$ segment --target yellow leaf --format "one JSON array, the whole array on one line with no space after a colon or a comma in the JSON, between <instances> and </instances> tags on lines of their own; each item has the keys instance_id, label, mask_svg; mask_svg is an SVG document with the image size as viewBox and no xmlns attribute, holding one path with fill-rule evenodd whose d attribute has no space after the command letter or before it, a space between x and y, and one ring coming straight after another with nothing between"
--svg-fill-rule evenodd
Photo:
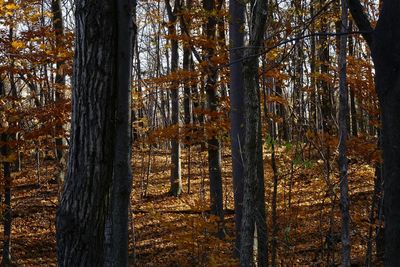
<instances>
[{"instance_id":1,"label":"yellow leaf","mask_svg":"<svg viewBox=\"0 0 400 267\"><path fill-rule=\"evenodd\" d=\"M17 156L16 153L13 153L7 156L0 155L0 162L7 163L5 162L11 163L16 161L17 160Z\"/></svg>"},{"instance_id":2,"label":"yellow leaf","mask_svg":"<svg viewBox=\"0 0 400 267\"><path fill-rule=\"evenodd\" d=\"M10 11L18 9L17 5L14 3L9 3L5 5L5 9L9 10Z\"/></svg>"},{"instance_id":3,"label":"yellow leaf","mask_svg":"<svg viewBox=\"0 0 400 267\"><path fill-rule=\"evenodd\" d=\"M17 41L13 41L11 44L11 46L15 49L20 49L25 47L25 44L21 41L16 40Z\"/></svg>"}]
</instances>

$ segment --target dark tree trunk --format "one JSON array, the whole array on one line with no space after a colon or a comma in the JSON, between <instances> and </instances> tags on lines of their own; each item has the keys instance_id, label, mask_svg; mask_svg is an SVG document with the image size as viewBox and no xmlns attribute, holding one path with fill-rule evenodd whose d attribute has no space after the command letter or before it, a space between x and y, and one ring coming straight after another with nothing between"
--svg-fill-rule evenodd
<instances>
[{"instance_id":1,"label":"dark tree trunk","mask_svg":"<svg viewBox=\"0 0 400 267\"><path fill-rule=\"evenodd\" d=\"M375 30L373 30L367 17L364 13L361 5L358 0L350 0L349 2L352 15L359 29L363 32L363 36L371 50L376 72L375 81L381 109L382 135L382 145L384 165L384 198L385 232L384 237L385 253L384 257L385 261L385 266L400 266L400 168L398 157L400 150L400 122L399 117L400 95L400 45L400 20L397 18L400 13L400 2L397 0L383 0L383 5L379 19Z\"/></svg>"},{"instance_id":2,"label":"dark tree trunk","mask_svg":"<svg viewBox=\"0 0 400 267\"><path fill-rule=\"evenodd\" d=\"M348 95L346 71L347 64L346 63L346 57L347 41L346 35L340 36L339 49L339 112L339 157L338 161L339 165L340 185L340 198L341 220L342 262L342 267L350 267L350 253L351 249L350 236L350 224L349 201L348 190L349 192L348 181L348 168L347 149L348 127L347 120L349 116L348 107ZM340 31L344 33L348 31L348 9L347 0L341 0L341 27Z\"/></svg>"},{"instance_id":3,"label":"dark tree trunk","mask_svg":"<svg viewBox=\"0 0 400 267\"><path fill-rule=\"evenodd\" d=\"M350 85L349 87L350 95L350 112L351 128L351 132L352 136L358 136L357 118L357 114L355 96L354 88ZM351 36L348 36L348 48L349 54L350 56L354 56L354 43L353 36L349 35ZM353 27L352 25L352 21L350 21L349 24L349 31L352 31Z\"/></svg>"},{"instance_id":4,"label":"dark tree trunk","mask_svg":"<svg viewBox=\"0 0 400 267\"><path fill-rule=\"evenodd\" d=\"M265 242L267 235L265 217L261 218L266 212L260 210L260 201L264 201L264 187L259 187L263 178L262 167L258 165L263 164L259 154L262 153L260 107L258 69L258 56L256 56L263 39L265 29L267 13L267 1L257 1L254 5L254 12L252 17L250 33L249 46L245 49L243 65L244 86L245 96L245 163L243 205L243 213L241 233L240 262L241 266L252 266L254 261L253 257L254 237L255 228L262 231L257 233L257 237ZM268 266L266 245L262 250L258 249L257 253L259 266Z\"/></svg>"},{"instance_id":5,"label":"dark tree trunk","mask_svg":"<svg viewBox=\"0 0 400 267\"><path fill-rule=\"evenodd\" d=\"M181 168L181 164L180 157L181 149L179 139L179 83L173 80L171 88L172 120L172 125L176 125L178 134L171 142L172 147L171 152L171 162L172 164L170 182L170 194L174 196L179 196L182 191ZM176 13L180 6L179 0L175 0L174 10L173 11L169 1L170 0L166 0L166 6L170 23L171 24L168 28L168 33L172 36L176 35L176 24L177 18ZM171 72L176 72L178 69L179 58L178 47L178 41L175 37L171 41Z\"/></svg>"},{"instance_id":6,"label":"dark tree trunk","mask_svg":"<svg viewBox=\"0 0 400 267\"><path fill-rule=\"evenodd\" d=\"M326 80L327 77L322 77L320 81L320 85L322 92L321 100L322 122L322 128L325 133L332 134L333 121L332 120L332 112L331 93L329 84ZM319 60L321 61L320 72L323 75L327 76L329 71L329 63L330 59L329 50L329 44L326 35L321 35L319 39L319 43L320 47L319 52ZM328 24L327 19L323 17L321 24L321 32L328 33ZM321 5L325 4L325 0L321 0Z\"/></svg>"},{"instance_id":7,"label":"dark tree trunk","mask_svg":"<svg viewBox=\"0 0 400 267\"><path fill-rule=\"evenodd\" d=\"M111 190L110 206L108 217L108 227L111 231L110 245L110 249L106 255L106 266L128 266L128 212L129 208L132 183L131 162L131 130L130 126L131 104L131 76L133 52L133 34L137 34L133 22L133 11L136 11L136 1L126 0L117 0L117 7L118 18L117 23L117 68L116 72L117 80L117 86L116 93L117 103L115 113L115 137L113 165L113 178Z\"/></svg>"},{"instance_id":8,"label":"dark tree trunk","mask_svg":"<svg viewBox=\"0 0 400 267\"><path fill-rule=\"evenodd\" d=\"M186 125L192 124L192 102L191 81L189 77L184 80L184 121ZM191 60L192 62L192 54L189 43L184 43L183 48L183 70L190 72L192 69ZM190 31L190 26L191 22L184 19L184 16L181 16L181 21L182 19L181 27L186 28L187 31ZM185 7L188 13L192 5L192 0L187 0ZM182 29L182 32L186 32L185 29ZM185 23L185 27L182 26ZM189 137L187 141L189 141ZM189 36L186 37L189 38Z\"/></svg>"},{"instance_id":9,"label":"dark tree trunk","mask_svg":"<svg viewBox=\"0 0 400 267\"><path fill-rule=\"evenodd\" d=\"M6 267L10 265L11 261L11 231L12 221L11 198L11 162L7 159L10 155L10 150L8 144L9 136L6 132L1 135L1 140L3 144L2 147L2 156L5 158L3 164L4 186L4 206L5 206L3 218L4 233L3 242L3 247L1 267L2 266Z\"/></svg>"},{"instance_id":10,"label":"dark tree trunk","mask_svg":"<svg viewBox=\"0 0 400 267\"><path fill-rule=\"evenodd\" d=\"M130 14L132 5L130 1L93 0L84 2L76 2L76 35L72 101L71 144L67 176L56 223L57 231L58 266L105 266L105 222L109 212L110 192L112 205L122 205L111 216L115 223L122 223L112 228L113 253L119 257L116 264L126 262L126 236L127 201L130 189L129 132L128 128L129 122L129 102L131 47L129 38L132 28ZM123 194L114 200L116 192Z\"/></svg>"},{"instance_id":11,"label":"dark tree trunk","mask_svg":"<svg viewBox=\"0 0 400 267\"><path fill-rule=\"evenodd\" d=\"M310 54L311 52L310 59L310 67L311 75L310 79L311 79L310 83L311 89L310 98L311 96L310 105L310 117L311 125L313 125L313 129L311 129L315 131L318 129L317 108L317 100L318 96L316 93L316 80L315 75L317 70L316 65L316 38L313 36L310 41ZM311 35L315 33L315 22L311 22L310 31ZM314 6L310 4L310 13L311 17L314 17Z\"/></svg>"},{"instance_id":12,"label":"dark tree trunk","mask_svg":"<svg viewBox=\"0 0 400 267\"><path fill-rule=\"evenodd\" d=\"M229 10L231 18L229 28L230 52L230 107L231 133L232 167L235 215L235 227L236 231L235 242L235 248L234 252L236 256L239 256L241 233L240 234L242 215L243 187L244 165L244 151L245 129L244 104L244 88L242 70L242 62L240 60L243 56L243 50L241 49L244 45L244 34L243 30L244 24L244 16L245 6L241 1L233 0L229 2Z\"/></svg>"},{"instance_id":13,"label":"dark tree trunk","mask_svg":"<svg viewBox=\"0 0 400 267\"><path fill-rule=\"evenodd\" d=\"M209 168L210 188L211 214L219 217L218 228L218 235L221 239L225 236L224 229L223 195L222 188L221 159L220 143L216 132L212 132L207 141L208 147L208 160ZM208 105L211 114L210 117L210 121L211 125L216 125L218 119L215 113L218 109L217 82L218 76L218 72L212 62L212 59L215 54L215 48L208 48L207 51L206 60L208 64L207 73L207 79L205 87ZM208 19L205 26L205 30L208 40L216 43L216 19L214 13L216 13L216 7L215 0L203 0L203 6L208 15Z\"/></svg>"}]
</instances>

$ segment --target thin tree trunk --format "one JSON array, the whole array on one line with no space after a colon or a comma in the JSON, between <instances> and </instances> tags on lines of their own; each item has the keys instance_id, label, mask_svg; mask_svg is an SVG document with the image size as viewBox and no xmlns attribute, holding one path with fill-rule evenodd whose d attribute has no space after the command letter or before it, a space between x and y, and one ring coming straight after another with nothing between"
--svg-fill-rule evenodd
<instances>
[{"instance_id":1,"label":"thin tree trunk","mask_svg":"<svg viewBox=\"0 0 400 267\"><path fill-rule=\"evenodd\" d=\"M184 83L184 121L186 125L188 125L192 123L192 118L191 99L191 83L190 78L185 78ZM183 70L184 70L188 72L192 70L191 68L192 54L189 44L185 43L183 45L183 66L182 64ZM190 33L190 26L191 22L185 20L184 16L181 15L181 21L182 19L181 26L183 28L186 28ZM187 11L185 12L189 12L189 11L192 6L192 0L186 0L186 5L185 7ZM183 29L180 31L185 32L185 30ZM185 24L185 27L183 27L183 24ZM187 36L185 37L189 38L191 37Z\"/></svg>"},{"instance_id":2,"label":"thin tree trunk","mask_svg":"<svg viewBox=\"0 0 400 267\"><path fill-rule=\"evenodd\" d=\"M218 225L218 236L221 238L225 237L224 224L223 199L222 184L220 143L217 136L217 132L208 137L207 143L208 145L208 161L209 167L210 189L211 213L219 218ZM208 105L211 114L210 117L210 121L211 125L216 125L218 119L214 114L218 109L217 82L218 76L218 72L212 63L212 59L215 54L215 48L208 48L207 53L206 60L208 64L207 73L207 79L205 87ZM213 14L217 12L216 7L215 0L203 0L203 6L208 15L208 19L205 28L206 35L210 42L216 42L216 18Z\"/></svg>"},{"instance_id":3,"label":"thin tree trunk","mask_svg":"<svg viewBox=\"0 0 400 267\"><path fill-rule=\"evenodd\" d=\"M6 159L3 163L4 185L4 205L5 207L3 221L4 230L2 259L1 266L6 267L10 265L11 261L11 231L12 221L11 198L11 164L7 158L10 156L10 150L7 143L9 141L9 137L7 133L2 133L1 138L3 143L2 150L2 156Z\"/></svg>"},{"instance_id":4,"label":"thin tree trunk","mask_svg":"<svg viewBox=\"0 0 400 267\"><path fill-rule=\"evenodd\" d=\"M259 85L258 76L258 56L256 56L263 39L265 29L267 14L267 1L251 2L254 5L251 23L249 45L246 49L244 54L243 69L245 96L245 116L246 120L245 127L245 159L244 191L243 198L243 213L241 233L240 266L253 266L253 249L255 226L257 224L264 223L261 228L266 229L265 222L265 218L257 218L262 216L263 212L259 210L259 201L264 201L257 198L264 197L264 187L259 188L259 179L263 179L260 166L260 157L259 153L262 152L260 136L261 125L260 112ZM263 251L258 251L258 258L266 259L267 248ZM257 262L262 266L267 266L269 262Z\"/></svg>"},{"instance_id":5,"label":"thin tree trunk","mask_svg":"<svg viewBox=\"0 0 400 267\"><path fill-rule=\"evenodd\" d=\"M233 0L229 2L230 23L229 28L230 52L230 66L230 98L231 108L230 106L231 130L232 170L234 199L235 219L235 245L234 254L239 257L241 234L240 230L241 228L242 213L243 191L244 161L245 120L244 113L244 84L242 72L242 62L237 61L243 57L244 35L243 26L244 28L244 16L245 6L240 0Z\"/></svg>"},{"instance_id":6,"label":"thin tree trunk","mask_svg":"<svg viewBox=\"0 0 400 267\"><path fill-rule=\"evenodd\" d=\"M171 169L170 186L170 194L174 196L179 196L182 192L181 167L180 155L181 151L180 143L179 138L179 112L180 108L179 101L179 84L174 80L171 87L172 121L172 125L176 125L178 134L171 142L172 147L171 152L171 161L172 165ZM175 0L174 10L173 11L169 1L170 0L166 0L166 4L169 20L171 25L168 28L168 33L172 36L176 35L176 24L177 18L176 13L180 5L179 0ZM175 37L171 41L171 72L176 72L178 69L179 58L178 47L178 41Z\"/></svg>"},{"instance_id":7,"label":"thin tree trunk","mask_svg":"<svg viewBox=\"0 0 400 267\"><path fill-rule=\"evenodd\" d=\"M340 197L341 219L341 229L342 251L342 266L346 267L350 267L350 252L351 248L350 237L350 221L348 187L348 173L347 145L346 143L348 134L347 119L349 114L348 109L348 93L346 81L346 55L347 41L346 35L340 36L339 64L339 163L340 185ZM348 18L348 13L347 0L341 0L341 32L343 33L347 32Z\"/></svg>"},{"instance_id":8,"label":"thin tree trunk","mask_svg":"<svg viewBox=\"0 0 400 267\"><path fill-rule=\"evenodd\" d=\"M51 6L52 10L53 20L52 18L54 33L55 31L56 49L59 50L64 49L63 47L64 29L62 12L60 0L52 0L52 4ZM64 65L65 63L63 59L57 59L56 66L55 88L56 94L55 92L56 102L62 103L64 99L65 82ZM64 142L62 137L63 133L63 124L60 118L55 128L56 140L55 138L56 150L56 157L58 161L61 161L64 152L63 151Z\"/></svg>"},{"instance_id":9,"label":"thin tree trunk","mask_svg":"<svg viewBox=\"0 0 400 267\"><path fill-rule=\"evenodd\" d=\"M323 92L321 97L322 125L323 132L328 134L332 134L333 121L332 120L332 114L331 91L329 84L325 79L328 77L323 77L320 81L320 86ZM319 51L319 59L321 62L320 70L321 74L327 76L329 71L330 56L329 53L329 44L326 35L321 35L319 39L320 50ZM321 32L328 33L328 24L327 20L324 16L321 23ZM320 0L321 6L325 4L326 0Z\"/></svg>"}]
</instances>

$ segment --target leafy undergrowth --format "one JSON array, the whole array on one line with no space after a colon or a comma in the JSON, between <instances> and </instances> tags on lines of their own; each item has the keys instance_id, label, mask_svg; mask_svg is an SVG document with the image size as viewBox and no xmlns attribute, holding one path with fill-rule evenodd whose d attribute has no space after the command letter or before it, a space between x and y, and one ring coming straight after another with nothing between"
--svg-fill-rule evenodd
<instances>
[{"instance_id":1,"label":"leafy undergrowth","mask_svg":"<svg viewBox=\"0 0 400 267\"><path fill-rule=\"evenodd\" d=\"M223 241L216 238L217 222L207 215L209 203L207 171L207 153L198 148L191 148L190 157L185 149L182 157L183 183L184 193L178 198L169 196L169 154L159 149L147 149L136 155L134 160L135 170L135 183L132 211L135 227L131 247L135 244L135 250L132 256L137 266L237 266L237 262L232 256L234 245L233 196L231 178L231 167L229 151L225 149L222 157L223 167L224 205L227 211L225 224L227 236ZM340 228L339 179L337 173L337 155L331 155L329 164L331 169L329 178L326 173L326 163L321 160L305 160L307 147L295 148L291 146L281 146L278 150L279 183L277 200L278 204L278 248L277 265L282 266L327 266L327 263L336 264L340 263ZM357 159L350 164L349 179L351 206L352 263L363 265L368 238L369 218L374 182L374 169L370 162L361 160L359 155L351 155ZM271 200L273 184L270 154L265 154L264 161L266 188L267 214L271 214ZM271 219L269 215L268 220L269 231L271 235ZM187 188L190 176L190 194ZM187 173L190 160L190 175ZM374 266L380 265L374 261Z\"/></svg>"},{"instance_id":2,"label":"leafy undergrowth","mask_svg":"<svg viewBox=\"0 0 400 267\"><path fill-rule=\"evenodd\" d=\"M226 237L222 240L217 238L217 219L209 215L208 174L207 153L199 147L192 147L189 154L187 148L183 148L182 167L183 193L178 199L169 195L170 156L166 149L162 148L133 149L134 185L132 197L130 228L130 261L132 266L237 266L237 261L233 258L234 237L233 189L231 179L231 162L228 148L223 151L222 160ZM311 160L304 147L280 146L277 152L278 156L279 179L277 200L278 222L278 233L276 238L278 242L277 262L279 266L326 266L328 261L340 263L340 228L339 181L335 155L330 156L331 175L326 177L326 163L319 159ZM12 257L15 266L56 266L56 251L54 219L57 208L57 185L51 183L54 173L54 161L44 161L41 166L39 180L33 162L24 166L24 171L13 174L13 205ZM351 204L351 219L352 261L361 265L364 260L368 236L369 218L374 182L374 169L368 161L356 158L351 161L349 173ZM271 239L271 200L273 184L270 156L267 152L264 156L266 195L269 233ZM188 183L190 179L190 192L188 192Z\"/></svg>"}]
</instances>

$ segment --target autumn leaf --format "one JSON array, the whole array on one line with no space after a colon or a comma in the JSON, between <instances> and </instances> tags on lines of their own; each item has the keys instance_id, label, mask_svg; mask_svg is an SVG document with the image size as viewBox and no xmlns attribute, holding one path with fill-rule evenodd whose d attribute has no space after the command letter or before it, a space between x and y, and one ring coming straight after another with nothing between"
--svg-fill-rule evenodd
<instances>
[{"instance_id":1,"label":"autumn leaf","mask_svg":"<svg viewBox=\"0 0 400 267\"><path fill-rule=\"evenodd\" d=\"M25 46L25 45L22 41L16 40L12 42L11 45L14 49L18 50L24 48Z\"/></svg>"}]
</instances>

